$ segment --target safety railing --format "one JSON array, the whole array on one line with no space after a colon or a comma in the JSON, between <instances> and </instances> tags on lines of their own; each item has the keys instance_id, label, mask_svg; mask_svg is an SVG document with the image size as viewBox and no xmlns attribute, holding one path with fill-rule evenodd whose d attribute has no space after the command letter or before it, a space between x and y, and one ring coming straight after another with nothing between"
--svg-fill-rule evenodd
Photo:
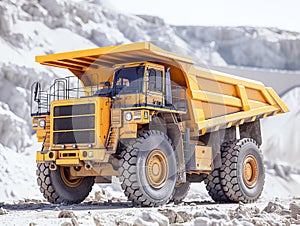
<instances>
[{"instance_id":1,"label":"safety railing","mask_svg":"<svg viewBox=\"0 0 300 226\"><path fill-rule=\"evenodd\" d=\"M98 84L96 85L87 86L83 87L80 81L77 77L70 76L68 77L55 79L53 83L48 90L42 90L40 82L35 82L31 87L31 115L41 115L50 113L50 105L52 101L59 100L63 100L74 99L89 96L93 96L97 91L103 87L95 80L89 84ZM92 76L88 79L94 79ZM96 74L95 75L95 79L97 79Z\"/></svg>"},{"instance_id":2,"label":"safety railing","mask_svg":"<svg viewBox=\"0 0 300 226\"><path fill-rule=\"evenodd\" d=\"M186 94L186 88L178 85L173 84L171 85L172 89L172 100L171 109L179 111L184 111L184 113L187 109Z\"/></svg>"}]
</instances>

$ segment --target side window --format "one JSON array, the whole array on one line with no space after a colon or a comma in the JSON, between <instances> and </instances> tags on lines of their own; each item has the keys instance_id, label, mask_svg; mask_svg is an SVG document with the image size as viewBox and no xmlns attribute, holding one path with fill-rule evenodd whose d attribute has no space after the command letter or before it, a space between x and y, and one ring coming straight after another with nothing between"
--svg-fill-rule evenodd
<instances>
[{"instance_id":1,"label":"side window","mask_svg":"<svg viewBox=\"0 0 300 226\"><path fill-rule=\"evenodd\" d=\"M129 86L129 84L130 84L128 79L124 78L118 78L117 82L116 83L117 86Z\"/></svg>"},{"instance_id":2,"label":"side window","mask_svg":"<svg viewBox=\"0 0 300 226\"><path fill-rule=\"evenodd\" d=\"M155 91L155 81L156 83L155 78L156 74L154 69L150 69L149 72L149 80L148 89L152 91Z\"/></svg>"},{"instance_id":3,"label":"side window","mask_svg":"<svg viewBox=\"0 0 300 226\"><path fill-rule=\"evenodd\" d=\"M162 79L162 71L158 70L156 70L156 91L158 92L162 92L162 84L163 86Z\"/></svg>"},{"instance_id":4,"label":"side window","mask_svg":"<svg viewBox=\"0 0 300 226\"><path fill-rule=\"evenodd\" d=\"M148 89L152 91L161 92L162 92L163 89L162 88L163 83L162 80L162 71L153 69L150 69L149 72L149 82Z\"/></svg>"}]
</instances>

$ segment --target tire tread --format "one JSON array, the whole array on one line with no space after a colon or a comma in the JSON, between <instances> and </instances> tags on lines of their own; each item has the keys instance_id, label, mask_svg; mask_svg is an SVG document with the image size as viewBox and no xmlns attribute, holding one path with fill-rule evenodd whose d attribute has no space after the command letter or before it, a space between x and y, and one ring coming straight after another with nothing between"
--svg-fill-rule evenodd
<instances>
[{"instance_id":1,"label":"tire tread","mask_svg":"<svg viewBox=\"0 0 300 226\"><path fill-rule=\"evenodd\" d=\"M166 140L172 144L171 140L162 132L157 130L149 130L151 131L142 132L138 133L138 138L124 141L124 146L127 147L123 149L120 156L119 165L119 171L121 175L119 178L121 183L121 186L124 190L125 195L127 196L128 200L133 202L134 206L140 206L155 207L159 206L159 204L148 199L148 198L142 191L137 182L136 164L137 162L137 153L136 145L141 144L143 139L146 139L151 136L154 135L164 136ZM169 199L167 202L171 201Z\"/></svg>"},{"instance_id":2,"label":"tire tread","mask_svg":"<svg viewBox=\"0 0 300 226\"><path fill-rule=\"evenodd\" d=\"M38 163L36 172L37 178L37 182L40 187L40 190L43 195L50 203L57 204L62 204L60 203L69 204L77 204L82 202L86 197L78 197L77 199L69 200L66 199L61 196L55 189L55 188L52 183L50 172L50 164L48 163ZM86 187L87 189L86 193L89 194L92 189L93 185L93 182L91 185Z\"/></svg>"},{"instance_id":3,"label":"tire tread","mask_svg":"<svg viewBox=\"0 0 300 226\"><path fill-rule=\"evenodd\" d=\"M241 149L246 143L251 143L257 147L258 153L261 159L263 159L262 154L257 143L254 139L248 138L244 138L240 140L229 141L226 145L223 145L221 150L222 156L222 160L223 164L220 170L220 178L225 194L231 202L239 202L250 203L254 202L258 199L259 195L255 198L251 198L244 195L241 190L240 185L238 181L238 174L237 170L238 166L238 157Z\"/></svg>"}]
</instances>

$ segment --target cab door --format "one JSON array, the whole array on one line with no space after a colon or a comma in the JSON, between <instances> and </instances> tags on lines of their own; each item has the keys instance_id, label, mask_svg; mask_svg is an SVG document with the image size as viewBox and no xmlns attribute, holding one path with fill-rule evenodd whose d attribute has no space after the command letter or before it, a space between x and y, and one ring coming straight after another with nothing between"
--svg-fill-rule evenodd
<instances>
[{"instance_id":1,"label":"cab door","mask_svg":"<svg viewBox=\"0 0 300 226\"><path fill-rule=\"evenodd\" d=\"M146 78L147 86L146 84L147 90L147 105L155 107L161 107L165 105L164 94L165 77L163 68L149 67L148 68L146 73L147 79Z\"/></svg>"}]
</instances>

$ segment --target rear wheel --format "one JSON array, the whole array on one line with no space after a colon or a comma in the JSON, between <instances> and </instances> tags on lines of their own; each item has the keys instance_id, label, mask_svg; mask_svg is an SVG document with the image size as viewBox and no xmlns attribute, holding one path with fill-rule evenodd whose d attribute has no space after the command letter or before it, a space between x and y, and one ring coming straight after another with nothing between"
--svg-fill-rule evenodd
<instances>
[{"instance_id":1,"label":"rear wheel","mask_svg":"<svg viewBox=\"0 0 300 226\"><path fill-rule=\"evenodd\" d=\"M222 203L226 203L230 202L230 201L224 191L221 182L220 173L220 169L218 168L219 169L215 169L206 177L204 181L206 185L206 189L208 192L210 196L215 202Z\"/></svg>"},{"instance_id":2,"label":"rear wheel","mask_svg":"<svg viewBox=\"0 0 300 226\"><path fill-rule=\"evenodd\" d=\"M257 200L261 194L263 189L265 177L265 173L262 154L256 142L252 139L248 138L244 138L231 144L223 146L222 151L222 166L220 170L220 176L223 189L226 195L231 201L236 202L242 201L246 203L253 202Z\"/></svg>"},{"instance_id":3,"label":"rear wheel","mask_svg":"<svg viewBox=\"0 0 300 226\"><path fill-rule=\"evenodd\" d=\"M93 177L72 177L70 173L70 167L66 167L58 166L56 170L50 170L48 163L43 163L41 164L37 164L37 177L38 175L37 181L41 191L46 199L50 202L56 204L64 203L67 204L76 204L81 202L87 197L93 186L95 178Z\"/></svg>"},{"instance_id":4,"label":"rear wheel","mask_svg":"<svg viewBox=\"0 0 300 226\"><path fill-rule=\"evenodd\" d=\"M119 169L121 185L124 190L125 195L135 204L139 206L159 206L167 203L170 199L172 197L176 181L177 167L174 153L171 142L165 134L159 131L153 130L150 131L139 133L139 138L131 140L125 144L124 150L122 150Z\"/></svg>"},{"instance_id":5,"label":"rear wheel","mask_svg":"<svg viewBox=\"0 0 300 226\"><path fill-rule=\"evenodd\" d=\"M206 185L206 189L208 192L210 196L215 202L222 203L228 203L232 201L227 197L227 195L224 190L221 181L220 173L221 174L220 168L216 168L208 175L207 176L204 181ZM221 146L221 151L229 146L233 145L235 142L235 140L231 140L224 142Z\"/></svg>"}]
</instances>

